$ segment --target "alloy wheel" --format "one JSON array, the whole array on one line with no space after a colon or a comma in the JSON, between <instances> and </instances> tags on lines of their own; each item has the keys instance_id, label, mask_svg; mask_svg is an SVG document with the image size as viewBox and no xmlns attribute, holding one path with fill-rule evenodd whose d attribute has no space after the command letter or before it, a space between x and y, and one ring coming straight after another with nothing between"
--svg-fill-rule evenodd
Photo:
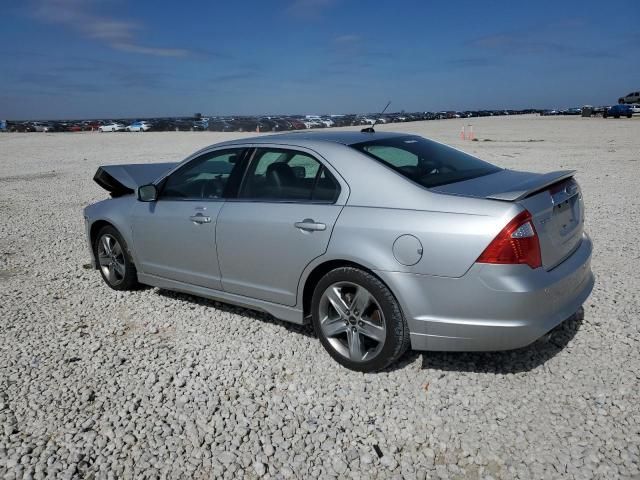
<instances>
[{"instance_id":1,"label":"alloy wheel","mask_svg":"<svg viewBox=\"0 0 640 480\"><path fill-rule=\"evenodd\" d=\"M103 274L107 280L112 285L119 285L124 280L126 272L126 267L123 249L117 239L113 236L109 234L105 234L100 239L98 243L98 261Z\"/></svg>"},{"instance_id":2,"label":"alloy wheel","mask_svg":"<svg viewBox=\"0 0 640 480\"><path fill-rule=\"evenodd\" d=\"M334 350L344 357L354 362L363 362L371 360L379 354L383 347L386 336L386 326L384 314L380 305L373 295L365 288L354 283L345 281L332 284L323 293L319 303L319 313L320 325L322 332Z\"/></svg>"}]
</instances>

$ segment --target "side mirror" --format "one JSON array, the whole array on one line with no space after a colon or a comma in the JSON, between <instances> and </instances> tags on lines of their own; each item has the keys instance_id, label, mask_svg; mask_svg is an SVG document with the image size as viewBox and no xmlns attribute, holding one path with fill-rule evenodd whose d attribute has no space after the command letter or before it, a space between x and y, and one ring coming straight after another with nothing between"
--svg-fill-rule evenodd
<instances>
[{"instance_id":1,"label":"side mirror","mask_svg":"<svg viewBox=\"0 0 640 480\"><path fill-rule=\"evenodd\" d=\"M156 186L152 184L147 184L149 185L144 185L138 188L138 200L145 202L153 202L157 200L158 194L158 190Z\"/></svg>"}]
</instances>

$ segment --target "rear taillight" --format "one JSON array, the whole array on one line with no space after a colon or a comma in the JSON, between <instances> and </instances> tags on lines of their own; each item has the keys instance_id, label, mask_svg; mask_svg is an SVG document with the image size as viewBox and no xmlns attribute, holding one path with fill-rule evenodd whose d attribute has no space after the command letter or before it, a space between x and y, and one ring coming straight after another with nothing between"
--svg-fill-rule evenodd
<instances>
[{"instance_id":1,"label":"rear taillight","mask_svg":"<svg viewBox=\"0 0 640 480\"><path fill-rule=\"evenodd\" d=\"M479 257L477 263L502 264L525 264L535 269L542 266L539 241L535 228L533 224L531 214L525 210L512 219L494 239Z\"/></svg>"}]
</instances>

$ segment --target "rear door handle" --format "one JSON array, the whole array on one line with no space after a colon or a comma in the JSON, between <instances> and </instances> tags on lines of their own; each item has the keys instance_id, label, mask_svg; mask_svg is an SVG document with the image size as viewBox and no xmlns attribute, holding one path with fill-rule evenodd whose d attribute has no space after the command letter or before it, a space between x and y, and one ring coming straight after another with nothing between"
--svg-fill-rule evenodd
<instances>
[{"instance_id":1,"label":"rear door handle","mask_svg":"<svg viewBox=\"0 0 640 480\"><path fill-rule=\"evenodd\" d=\"M197 224L201 224L210 223L211 221L211 217L203 215L202 213L197 213L196 215L190 216L190 220L195 223Z\"/></svg>"},{"instance_id":2,"label":"rear door handle","mask_svg":"<svg viewBox=\"0 0 640 480\"><path fill-rule=\"evenodd\" d=\"M293 223L295 227L305 231L322 231L326 230L326 224L322 223L316 222L312 219L305 219L302 221Z\"/></svg>"}]
</instances>

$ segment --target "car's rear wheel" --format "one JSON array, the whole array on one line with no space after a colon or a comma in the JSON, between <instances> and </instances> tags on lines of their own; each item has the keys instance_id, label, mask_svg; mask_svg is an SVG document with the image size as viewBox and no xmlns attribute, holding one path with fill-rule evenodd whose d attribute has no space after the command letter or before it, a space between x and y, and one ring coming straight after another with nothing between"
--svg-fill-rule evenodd
<instances>
[{"instance_id":1,"label":"car's rear wheel","mask_svg":"<svg viewBox=\"0 0 640 480\"><path fill-rule=\"evenodd\" d=\"M130 290L134 289L138 286L137 273L135 266L130 257L125 243L122 237L114 227L110 226L105 226L99 231L94 244L94 254L103 279L108 286L116 290Z\"/></svg>"},{"instance_id":2,"label":"car's rear wheel","mask_svg":"<svg viewBox=\"0 0 640 480\"><path fill-rule=\"evenodd\" d=\"M315 331L325 349L338 362L347 368L363 372L373 372L384 368L399 358L409 348L409 331L397 301L388 288L377 278L369 273L359 269L350 267L342 267L328 273L317 283L312 300L312 318Z\"/></svg>"}]
</instances>

